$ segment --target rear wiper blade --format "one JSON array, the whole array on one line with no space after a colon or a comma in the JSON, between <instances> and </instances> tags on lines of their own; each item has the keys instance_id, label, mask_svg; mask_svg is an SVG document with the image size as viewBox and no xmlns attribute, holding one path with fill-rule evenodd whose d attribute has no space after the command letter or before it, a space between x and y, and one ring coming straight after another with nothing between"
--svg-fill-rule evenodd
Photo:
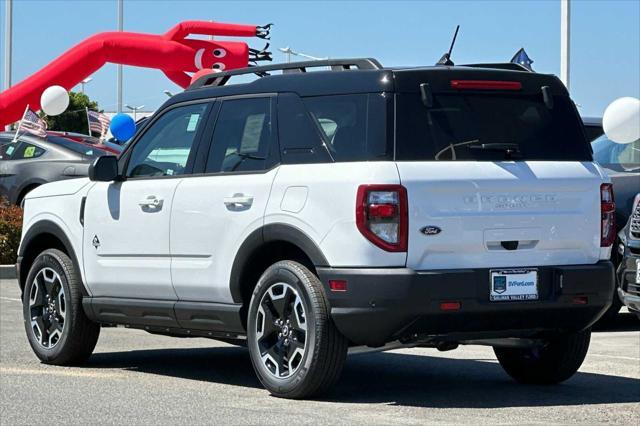
<instances>
[{"instance_id":1,"label":"rear wiper blade","mask_svg":"<svg viewBox=\"0 0 640 426\"><path fill-rule=\"evenodd\" d=\"M480 144L469 144L466 146L470 149L492 150L501 151L510 151L519 152L519 145L515 143L484 143Z\"/></svg>"},{"instance_id":2,"label":"rear wiper blade","mask_svg":"<svg viewBox=\"0 0 640 426\"><path fill-rule=\"evenodd\" d=\"M521 156L521 152L518 144L514 143L484 143L480 144L470 144L465 146L469 149L479 150L498 151L504 151L506 159L510 159L514 156Z\"/></svg>"}]
</instances>

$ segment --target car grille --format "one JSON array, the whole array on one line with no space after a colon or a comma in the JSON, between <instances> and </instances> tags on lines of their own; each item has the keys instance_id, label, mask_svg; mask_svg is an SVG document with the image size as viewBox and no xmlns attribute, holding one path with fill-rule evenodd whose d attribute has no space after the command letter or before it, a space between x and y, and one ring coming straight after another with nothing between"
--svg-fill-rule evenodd
<instances>
[{"instance_id":1,"label":"car grille","mask_svg":"<svg viewBox=\"0 0 640 426\"><path fill-rule=\"evenodd\" d=\"M636 204L635 209L631 217L630 228L630 233L632 238L636 239L640 239L640 203Z\"/></svg>"}]
</instances>

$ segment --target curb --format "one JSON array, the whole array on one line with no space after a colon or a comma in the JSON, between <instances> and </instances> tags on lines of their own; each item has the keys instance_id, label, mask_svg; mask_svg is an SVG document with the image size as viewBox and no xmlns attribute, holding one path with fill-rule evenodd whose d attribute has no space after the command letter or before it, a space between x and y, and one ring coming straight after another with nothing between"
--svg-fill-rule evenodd
<instances>
[{"instance_id":1,"label":"curb","mask_svg":"<svg viewBox=\"0 0 640 426\"><path fill-rule=\"evenodd\" d=\"M17 274L15 265L0 265L0 279L15 279L17 278Z\"/></svg>"}]
</instances>

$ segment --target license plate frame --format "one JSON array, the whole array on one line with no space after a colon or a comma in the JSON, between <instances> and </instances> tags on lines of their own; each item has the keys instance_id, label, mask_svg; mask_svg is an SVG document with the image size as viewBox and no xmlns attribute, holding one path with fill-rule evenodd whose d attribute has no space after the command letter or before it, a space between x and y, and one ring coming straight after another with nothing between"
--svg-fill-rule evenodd
<instances>
[{"instance_id":1,"label":"license plate frame","mask_svg":"<svg viewBox=\"0 0 640 426\"><path fill-rule=\"evenodd\" d=\"M539 290L538 269L534 268L502 268L500 269L491 269L489 273L490 282L489 295L490 302L512 302L535 301L539 300Z\"/></svg>"}]
</instances>

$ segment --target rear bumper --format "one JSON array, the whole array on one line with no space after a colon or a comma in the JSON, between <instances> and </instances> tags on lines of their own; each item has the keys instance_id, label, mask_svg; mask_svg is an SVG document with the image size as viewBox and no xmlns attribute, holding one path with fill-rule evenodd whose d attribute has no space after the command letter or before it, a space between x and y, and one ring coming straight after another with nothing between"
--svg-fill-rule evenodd
<instances>
[{"instance_id":1,"label":"rear bumper","mask_svg":"<svg viewBox=\"0 0 640 426\"><path fill-rule=\"evenodd\" d=\"M489 269L474 269L419 271L403 268L375 269L317 268L330 303L332 319L340 331L355 344L378 346L393 340L467 340L476 338L527 337L542 336L546 333L581 330L593 324L611 304L615 282L613 264L607 260L591 265L581 265L537 267L539 301L489 302L490 274ZM347 280L347 292L334 292L329 289L328 280ZM439 305L443 302L460 302L460 310L443 311ZM575 303L576 296L586 296L587 303Z\"/></svg>"}]
</instances>

